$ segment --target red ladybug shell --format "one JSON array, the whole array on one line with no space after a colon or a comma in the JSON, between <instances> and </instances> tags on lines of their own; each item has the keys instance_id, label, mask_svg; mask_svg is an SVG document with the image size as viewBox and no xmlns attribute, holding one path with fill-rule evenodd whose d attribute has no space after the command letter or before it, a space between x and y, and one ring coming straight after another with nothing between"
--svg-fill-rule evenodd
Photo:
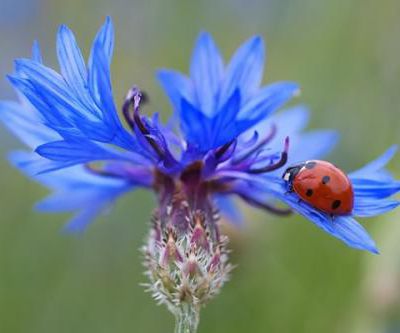
<instances>
[{"instance_id":1,"label":"red ladybug shell","mask_svg":"<svg viewBox=\"0 0 400 333\"><path fill-rule=\"evenodd\" d=\"M333 215L345 215L350 214L353 208L354 194L351 182L345 173L331 163L324 161L315 160L308 161L295 167L288 169L284 175L284 179L289 181L292 189L301 199L317 209Z\"/></svg>"}]
</instances>

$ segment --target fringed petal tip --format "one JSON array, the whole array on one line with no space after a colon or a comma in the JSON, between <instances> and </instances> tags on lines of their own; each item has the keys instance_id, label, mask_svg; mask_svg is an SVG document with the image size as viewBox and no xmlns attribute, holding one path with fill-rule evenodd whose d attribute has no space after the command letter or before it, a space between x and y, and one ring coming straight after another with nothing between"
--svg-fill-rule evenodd
<instances>
[{"instance_id":1,"label":"fringed petal tip","mask_svg":"<svg viewBox=\"0 0 400 333\"><path fill-rule=\"evenodd\" d=\"M366 164L366 165L359 169L350 173L349 177L353 179L361 179L365 178L376 179L381 179L385 178L388 179L389 174L384 167L389 163L396 153L398 149L398 145L393 145L388 149L384 153L374 160Z\"/></svg>"},{"instance_id":2,"label":"fringed petal tip","mask_svg":"<svg viewBox=\"0 0 400 333\"><path fill-rule=\"evenodd\" d=\"M396 180L386 169L386 166L393 157L397 150L397 146L394 145L379 157L358 170L349 174L349 176L352 182L355 196L354 199L354 215L363 217L364 216L375 216L386 212L396 208L399 203L391 198L400 191L400 181Z\"/></svg>"},{"instance_id":3,"label":"fringed petal tip","mask_svg":"<svg viewBox=\"0 0 400 333\"><path fill-rule=\"evenodd\" d=\"M304 203L298 203L296 198L286 201L294 210L305 217L321 229L340 240L350 247L361 250L365 250L374 254L379 254L379 252L374 241L365 229L354 219L350 216L337 216L333 218L327 214L321 212Z\"/></svg>"}]
</instances>

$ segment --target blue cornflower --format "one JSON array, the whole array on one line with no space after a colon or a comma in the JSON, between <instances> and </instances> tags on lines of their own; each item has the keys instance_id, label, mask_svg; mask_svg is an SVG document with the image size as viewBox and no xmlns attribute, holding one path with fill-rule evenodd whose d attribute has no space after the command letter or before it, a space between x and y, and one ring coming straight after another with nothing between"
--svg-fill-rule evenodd
<instances>
[{"instance_id":1,"label":"blue cornflower","mask_svg":"<svg viewBox=\"0 0 400 333\"><path fill-rule=\"evenodd\" d=\"M37 206L45 211L79 211L78 215L67 225L67 230L83 230L88 222L119 196L138 187L153 189L159 201L156 219L167 228L155 228L155 234L160 234L164 229L168 231L166 246L169 250L162 256L162 262L169 262L172 252L178 262L184 259L169 247L181 230L198 230L192 240L208 249L200 229L207 228L212 238L219 239L219 230L216 222L214 201L222 212L234 216L238 215L231 197L236 196L252 205L279 214L287 214L292 210L297 211L328 232L354 247L376 252L375 246L362 227L349 216L337 218L333 224L326 216L296 199L293 194L288 194L281 178L285 165L320 157L330 151L337 139L336 133L328 129L302 133L308 118L308 111L303 107L295 107L277 114L274 113L300 91L296 83L282 82L260 87L264 60L264 46L261 37L251 38L238 49L226 67L210 34L202 33L196 42L190 67L190 78L171 70L158 71L158 78L172 103L174 115L168 125L161 124L156 113L151 119L140 114L140 107L143 97L138 88L134 87L129 90L122 108L126 127L120 119L113 99L110 75L110 65L114 42L112 21L108 18L94 40L89 60L86 65L73 33L64 25L59 29L57 40L57 53L60 65L60 74L45 66L42 61L38 45L34 45L33 59L17 59L14 73L8 77L21 97L21 102L2 102L0 116L6 126L31 148L31 152L16 152L11 154L11 161L25 173L52 189L54 193ZM399 184L383 168L393 150L380 159L350 175L355 191L354 216L369 216L382 213L397 206L398 202L388 198L400 190ZM278 201L288 203L290 210L277 206Z\"/></svg>"}]
</instances>

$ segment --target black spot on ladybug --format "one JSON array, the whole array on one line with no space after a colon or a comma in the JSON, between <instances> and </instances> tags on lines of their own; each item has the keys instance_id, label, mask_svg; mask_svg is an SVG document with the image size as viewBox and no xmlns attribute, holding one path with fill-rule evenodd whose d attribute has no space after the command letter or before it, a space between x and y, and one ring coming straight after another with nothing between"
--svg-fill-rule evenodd
<instances>
[{"instance_id":1,"label":"black spot on ladybug","mask_svg":"<svg viewBox=\"0 0 400 333\"><path fill-rule=\"evenodd\" d=\"M307 189L306 193L306 197L307 196L309 197L313 195L313 190L311 189Z\"/></svg>"},{"instance_id":2,"label":"black spot on ladybug","mask_svg":"<svg viewBox=\"0 0 400 333\"><path fill-rule=\"evenodd\" d=\"M331 209L336 209L341 205L341 201L339 200L334 200L332 203L331 207L333 208Z\"/></svg>"},{"instance_id":3,"label":"black spot on ladybug","mask_svg":"<svg viewBox=\"0 0 400 333\"><path fill-rule=\"evenodd\" d=\"M326 184L330 181L330 177L328 176L324 176L322 179L322 184Z\"/></svg>"},{"instance_id":4,"label":"black spot on ladybug","mask_svg":"<svg viewBox=\"0 0 400 333\"><path fill-rule=\"evenodd\" d=\"M305 168L308 169L313 169L316 165L317 163L313 161L309 162L308 161L305 165Z\"/></svg>"}]
</instances>

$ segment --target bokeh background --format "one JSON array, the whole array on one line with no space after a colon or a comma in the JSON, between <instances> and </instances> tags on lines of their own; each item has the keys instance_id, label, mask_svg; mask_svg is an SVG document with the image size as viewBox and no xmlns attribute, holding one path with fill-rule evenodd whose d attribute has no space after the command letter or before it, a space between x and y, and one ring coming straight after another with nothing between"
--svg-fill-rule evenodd
<instances>
[{"instance_id":1,"label":"bokeh background","mask_svg":"<svg viewBox=\"0 0 400 333\"><path fill-rule=\"evenodd\" d=\"M142 0L0 0L0 99L16 98L3 76L11 72L14 58L29 55L31 43L36 38L40 40L46 62L56 67L55 36L58 24L67 23L75 32L87 56L92 38L106 15L113 16L116 29L116 49L112 68L116 101L120 104L127 89L135 82L150 94L151 102L146 111L161 111L165 118L170 112L168 102L154 78L154 69L162 67L173 67L186 72L193 43L199 31L208 30L213 34L226 58L244 40L254 34L261 34L267 42L268 55L265 82L288 79L300 82L303 95L295 102L307 104L313 110L310 128L337 128L341 134L341 142L329 159L347 170L351 170L376 157L392 144L400 142L400 2L396 0L256 0L252 1L236 0ZM2 127L0 136L0 332L61 333L80 332L85 333L172 332L173 319L163 307L158 307L139 284L144 281L138 250L146 233L153 200L151 194L139 191L121 199L110 214L97 220L85 234L77 237L60 234L60 229L68 215L42 215L32 210L33 203L47 193L45 189L25 178L8 165L6 152L21 145ZM298 216L280 219L252 210L246 210L248 224L241 230L227 228L232 240L233 261L238 267L221 295L202 312L200 332L280 332L400 333L400 211L362 222L378 242L382 255L375 256L350 249ZM400 154L390 165L391 170L400 177Z\"/></svg>"}]
</instances>

